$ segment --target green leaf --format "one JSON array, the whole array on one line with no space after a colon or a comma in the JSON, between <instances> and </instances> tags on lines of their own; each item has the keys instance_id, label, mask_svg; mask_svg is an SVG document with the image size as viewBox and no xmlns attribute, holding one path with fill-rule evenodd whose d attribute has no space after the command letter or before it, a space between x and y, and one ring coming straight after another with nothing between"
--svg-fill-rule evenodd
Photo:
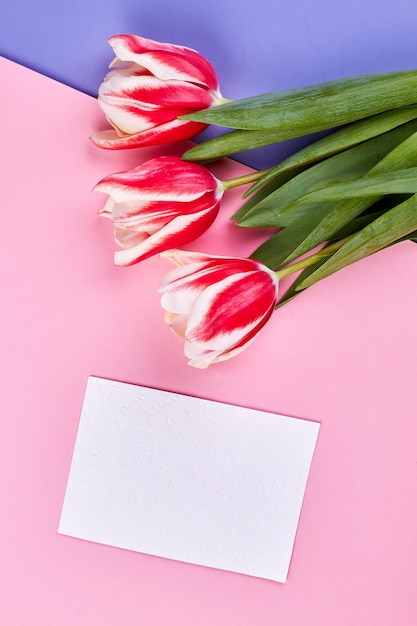
<instances>
[{"instance_id":1,"label":"green leaf","mask_svg":"<svg viewBox=\"0 0 417 626\"><path fill-rule=\"evenodd\" d=\"M350 198L339 201L330 200L330 210L326 213L321 221L309 234L306 238L292 253L286 260L287 262L298 257L323 242L330 239L332 235L371 206L378 199L379 193L363 198ZM397 168L401 169L417 165L417 131L394 148L369 171L364 178L386 173L393 174ZM300 207L295 203L288 210L299 212ZM305 204L307 211L310 204ZM398 131L390 131L395 134ZM399 130L405 127L400 127ZM285 212L283 218L285 219Z\"/></svg>"},{"instance_id":2,"label":"green leaf","mask_svg":"<svg viewBox=\"0 0 417 626\"><path fill-rule=\"evenodd\" d=\"M314 211L309 212L302 220L299 220L274 234L264 242L251 254L251 258L255 258L272 269L277 269L280 265L284 264L286 260L291 254L305 239L321 220L324 212L328 211L327 207L318 205Z\"/></svg>"},{"instance_id":3,"label":"green leaf","mask_svg":"<svg viewBox=\"0 0 417 626\"><path fill-rule=\"evenodd\" d=\"M274 234L268 239L251 254L251 257L258 260L274 270L287 263L293 258L293 253L320 221L323 214L323 208L319 204L316 209L305 217L303 220L298 221ZM337 232L329 241L337 241L350 236L364 227L383 214L383 211L377 211L354 219Z\"/></svg>"},{"instance_id":4,"label":"green leaf","mask_svg":"<svg viewBox=\"0 0 417 626\"><path fill-rule=\"evenodd\" d=\"M352 235L360 230L380 216L386 211L380 209L379 211L375 211L365 214L353 219L330 237L329 238L329 242L338 241Z\"/></svg>"},{"instance_id":5,"label":"green leaf","mask_svg":"<svg viewBox=\"0 0 417 626\"><path fill-rule=\"evenodd\" d=\"M417 236L417 230L411 231L413 232L408 233L402 237L387 245L386 247L390 247L392 245L396 245L394 244L409 240L416 240Z\"/></svg>"},{"instance_id":6,"label":"green leaf","mask_svg":"<svg viewBox=\"0 0 417 626\"><path fill-rule=\"evenodd\" d=\"M282 227L302 218L309 212L310 208L307 204L297 204L297 200L306 194L334 183L356 179L363 176L380 162L391 151L406 138L417 130L417 121L414 120L333 156L304 170L271 194L264 198L247 212L240 221L239 225L247 227ZM316 202L311 202L312 206L316 206ZM328 211L332 208L329 204Z\"/></svg>"},{"instance_id":7,"label":"green leaf","mask_svg":"<svg viewBox=\"0 0 417 626\"><path fill-rule=\"evenodd\" d=\"M412 194L417 193L417 167L412 167L407 169L396 171L390 171L387 173L379 175L371 175L370 171L367 176L359 179L341 183L332 184L325 188L306 194L298 200L298 204L309 204L312 202L325 202L331 200L339 200L389 194Z\"/></svg>"},{"instance_id":8,"label":"green leaf","mask_svg":"<svg viewBox=\"0 0 417 626\"><path fill-rule=\"evenodd\" d=\"M244 198L250 195L265 184L272 178L278 174L297 167L309 165L379 135L388 131L417 117L417 107L408 107L400 109L395 109L352 123L321 138L290 156L266 174L244 194Z\"/></svg>"},{"instance_id":9,"label":"green leaf","mask_svg":"<svg viewBox=\"0 0 417 626\"><path fill-rule=\"evenodd\" d=\"M290 286L279 300L275 308L277 309L287 303L295 297L303 292L307 287L302 288L302 284L306 279L320 268L328 259L325 257L320 259L314 264L304 269ZM384 247L387 248L398 243L417 237L417 230L416 230Z\"/></svg>"},{"instance_id":10,"label":"green leaf","mask_svg":"<svg viewBox=\"0 0 417 626\"><path fill-rule=\"evenodd\" d=\"M309 134L341 125L395 108L417 104L417 69L408 71L359 76L336 80L305 87L270 93L248 98L187 115L181 116L181 119L192 120L232 128L251 130L282 130L288 138Z\"/></svg>"},{"instance_id":11,"label":"green leaf","mask_svg":"<svg viewBox=\"0 0 417 626\"><path fill-rule=\"evenodd\" d=\"M301 168L300 168L284 172L279 174L272 179L265 185L247 201L229 218L233 220L241 220L247 212L248 212L262 200L278 188L290 180L300 172Z\"/></svg>"},{"instance_id":12,"label":"green leaf","mask_svg":"<svg viewBox=\"0 0 417 626\"><path fill-rule=\"evenodd\" d=\"M184 153L181 158L187 161L199 161L210 160L252 149L277 143L283 140L281 131L254 131L236 130L225 134L197 145Z\"/></svg>"},{"instance_id":13,"label":"green leaf","mask_svg":"<svg viewBox=\"0 0 417 626\"><path fill-rule=\"evenodd\" d=\"M297 290L304 289L343 268L380 250L401 239L411 237L417 229L417 195L413 195L402 203L389 210L353 236L319 268L297 285Z\"/></svg>"}]
</instances>

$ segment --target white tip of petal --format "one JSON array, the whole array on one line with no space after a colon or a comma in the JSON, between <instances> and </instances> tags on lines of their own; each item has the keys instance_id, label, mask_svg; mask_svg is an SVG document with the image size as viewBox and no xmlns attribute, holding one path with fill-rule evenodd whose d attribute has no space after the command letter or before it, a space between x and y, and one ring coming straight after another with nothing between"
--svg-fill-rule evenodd
<instances>
[{"instance_id":1,"label":"white tip of petal","mask_svg":"<svg viewBox=\"0 0 417 626\"><path fill-rule=\"evenodd\" d=\"M108 218L112 219L112 212L115 204L112 198L109 197L104 204L98 211L98 215ZM101 191L98 189L94 188L93 191Z\"/></svg>"}]
</instances>

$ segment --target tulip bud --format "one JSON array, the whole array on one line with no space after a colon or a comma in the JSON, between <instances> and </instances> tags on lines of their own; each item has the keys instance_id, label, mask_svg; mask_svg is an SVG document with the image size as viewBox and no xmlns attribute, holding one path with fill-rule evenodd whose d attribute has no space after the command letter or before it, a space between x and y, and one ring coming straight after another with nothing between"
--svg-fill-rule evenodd
<instances>
[{"instance_id":1,"label":"tulip bud","mask_svg":"<svg viewBox=\"0 0 417 626\"><path fill-rule=\"evenodd\" d=\"M166 311L165 320L176 334L185 340L184 353L190 360L189 365L199 368L206 368L211 364L232 358L248 347L253 341L271 316L277 302L278 294L278 280L274 272L256 260L241 258L215 256L179 250L170 250L160 255L173 261L178 267L170 271L163 280L159 290L162 294L161 304Z\"/></svg>"},{"instance_id":2,"label":"tulip bud","mask_svg":"<svg viewBox=\"0 0 417 626\"><path fill-rule=\"evenodd\" d=\"M93 190L106 193L110 196L98 214L112 219L114 227L115 241L124 249L115 253L115 265L128 266L163 251L189 242L197 238L212 224L218 213L223 192L223 185L204 167L197 164L184 162L179 157L161 156L150 160L131 170L110 175L101 180Z\"/></svg>"},{"instance_id":3,"label":"tulip bud","mask_svg":"<svg viewBox=\"0 0 417 626\"><path fill-rule=\"evenodd\" d=\"M191 138L206 128L207 124L177 119L181 115L196 112L220 103L224 101L219 91L218 81L214 69L207 60L194 50L171 44L164 44L133 35L117 35L108 39L116 56L110 67L112 68L105 78L99 89L98 102L113 129L96 133L91 138L94 144L102 148L113 149L131 148L157 145Z\"/></svg>"}]
</instances>

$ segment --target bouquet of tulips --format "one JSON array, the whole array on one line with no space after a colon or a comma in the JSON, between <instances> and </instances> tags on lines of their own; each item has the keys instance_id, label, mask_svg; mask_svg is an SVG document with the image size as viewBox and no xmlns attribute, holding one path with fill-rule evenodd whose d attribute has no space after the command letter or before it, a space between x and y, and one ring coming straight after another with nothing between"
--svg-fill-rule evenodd
<instances>
[{"instance_id":1,"label":"bouquet of tulips","mask_svg":"<svg viewBox=\"0 0 417 626\"><path fill-rule=\"evenodd\" d=\"M417 237L417 70L356 77L233 101L222 98L214 68L198 52L181 46L161 43L133 35L117 35L108 40L116 56L99 90L98 101L112 128L92 135L93 144L106 149L140 148L190 139L211 124L233 130L199 144L180 157L160 156L128 171L112 174L100 181L94 189L109 195L99 214L112 220L117 250L114 263L125 267L159 253L177 265L163 278L160 289L168 325L185 340L185 353L191 365L201 368L232 357L248 347L271 316L274 310L313 284L348 265L397 242ZM216 220L223 194L231 187L253 183L244 195L241 208L231 217L239 227L273 227L274 233L247 259L185 251L178 248L200 236ZM224 181L218 180L209 170L210 161L249 149L319 132L330 131L271 169ZM282 295L278 288L280 279L295 272L300 274Z\"/></svg>"}]
</instances>

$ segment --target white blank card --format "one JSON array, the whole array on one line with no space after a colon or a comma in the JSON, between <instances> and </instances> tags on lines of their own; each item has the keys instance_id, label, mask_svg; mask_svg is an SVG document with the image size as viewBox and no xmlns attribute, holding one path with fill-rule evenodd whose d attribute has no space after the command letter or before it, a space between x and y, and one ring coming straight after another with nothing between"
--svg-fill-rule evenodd
<instances>
[{"instance_id":1,"label":"white blank card","mask_svg":"<svg viewBox=\"0 0 417 626\"><path fill-rule=\"evenodd\" d=\"M287 575L308 474L319 430L317 423L123 383L92 377L88 381L58 533L157 556L284 582Z\"/></svg>"}]
</instances>

